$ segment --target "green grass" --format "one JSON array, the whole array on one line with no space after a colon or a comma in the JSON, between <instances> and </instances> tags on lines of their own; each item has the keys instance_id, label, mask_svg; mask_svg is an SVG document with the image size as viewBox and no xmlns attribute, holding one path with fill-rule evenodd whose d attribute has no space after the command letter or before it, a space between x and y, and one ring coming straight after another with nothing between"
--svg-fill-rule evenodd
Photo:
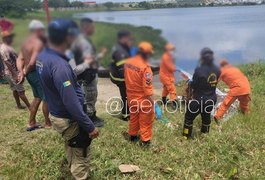
<instances>
[{"instance_id":1,"label":"green grass","mask_svg":"<svg viewBox=\"0 0 265 180\"><path fill-rule=\"evenodd\" d=\"M195 140L181 141L181 134L183 122L183 114L179 113L173 114L164 114L162 118L168 118L176 126L169 128L164 124L158 121L154 122L153 135L153 142L155 146L149 150L141 147L137 144L126 142L121 133L127 130L129 124L106 114L103 109L99 110L100 117L104 118L106 123L105 127L101 129L99 138L94 141L92 147L91 172L90 172L92 179L201 179L205 178L218 179L240 178L241 179L265 179L265 173L264 169L265 163L265 136L264 132L265 122L263 118L265 115L265 105L264 101L265 97L264 89L265 85L265 65L259 61L256 64L242 65L241 69L246 73L250 80L252 87L252 92L251 113L246 116L238 114L233 117L227 122L223 124L221 132L213 122L209 136L203 136L199 134L200 118L194 123L195 135ZM24 131L27 124L28 112L26 111L17 110L9 89L7 85L0 85L0 97L1 105L0 112L1 116L0 125L0 160L0 178L9 179L71 179L65 161L62 138L57 133L52 130L41 130L29 133ZM142 171L129 175L123 175L119 172L118 167L122 163L138 165ZM32 99L30 88L26 85L27 93ZM37 119L43 122L43 118L40 111Z\"/></svg>"},{"instance_id":2,"label":"green grass","mask_svg":"<svg viewBox=\"0 0 265 180\"><path fill-rule=\"evenodd\" d=\"M115 24L100 22L96 22L96 32L93 36L92 39L98 51L104 47L108 49L106 56L102 59L101 64L106 67L111 61L111 56L112 48L116 41L116 37L117 32L121 29L128 29L133 33L133 37L136 45L141 41L148 41L152 43L154 47L155 51L154 57L159 57L162 53L164 46L166 42L164 38L161 35L161 31L157 29L154 29L151 27L144 26L138 27L132 25L124 24ZM35 12L30 14L22 19L10 19L15 25L14 31L16 34L14 45L15 49L19 52L20 45L23 40L28 34L28 26L29 22L33 19L37 19L41 20L47 24L44 13L39 13ZM53 18L71 18L74 13L79 13L84 11L60 11L56 12L54 10L51 14ZM75 21L79 24L78 20Z\"/></svg>"},{"instance_id":3,"label":"green grass","mask_svg":"<svg viewBox=\"0 0 265 180\"><path fill-rule=\"evenodd\" d=\"M154 148L148 149L142 148L138 144L128 143L121 134L128 129L128 124L108 115L102 108L98 110L100 117L105 119L106 125L101 131L100 137L93 142L91 153L91 179L198 179L206 178L217 179L239 178L244 179L265 179L265 137L264 132L265 122L263 118L265 114L265 90L265 65L260 61L255 64L244 65L240 68L245 72L251 81L252 91L251 114L245 116L238 114L222 125L222 132L213 122L209 136L201 136L199 132L200 118L194 123L195 140L181 142L181 134L183 122L183 114L179 113L173 114L163 114L163 118L168 118L175 126L171 129L161 122L155 121L153 131L153 138ZM0 99L1 105L0 112L1 116L0 121L0 178L9 179L71 179L65 160L62 137L52 130L41 130L29 133L25 131L28 119L28 111L17 110L10 91L7 85L0 85ZM160 35L160 31L145 27L139 27L117 24L97 23L97 32L93 38L97 48L106 47L110 49L115 40L115 34L119 28L128 28L134 33L136 42L143 39L155 42L155 50L160 54L165 41ZM27 26L32 17L44 20L43 14L34 14L23 19L12 19L15 23L16 40L14 44L17 50L22 40L27 34ZM122 175L117 168L122 163L138 165L142 171L129 175ZM31 91L29 85L25 84L28 97L32 98ZM110 53L103 62L106 66L110 60ZM44 122L40 111L37 117L39 121ZM69 17L68 15L60 14L64 17Z\"/></svg>"}]
</instances>

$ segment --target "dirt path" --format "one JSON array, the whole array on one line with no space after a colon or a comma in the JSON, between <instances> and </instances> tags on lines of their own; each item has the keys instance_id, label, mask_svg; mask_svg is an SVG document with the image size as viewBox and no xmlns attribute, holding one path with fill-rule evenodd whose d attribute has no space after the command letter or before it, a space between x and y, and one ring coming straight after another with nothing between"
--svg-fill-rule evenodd
<instances>
[{"instance_id":1,"label":"dirt path","mask_svg":"<svg viewBox=\"0 0 265 180\"><path fill-rule=\"evenodd\" d=\"M105 105L107 101L111 98L116 96L119 97L120 97L119 90L117 86L111 82L109 78L99 78L98 85L98 96L97 107L100 109L105 108ZM161 96L161 90L162 86L161 84L157 82L158 83L154 83L154 89L155 95Z\"/></svg>"}]
</instances>

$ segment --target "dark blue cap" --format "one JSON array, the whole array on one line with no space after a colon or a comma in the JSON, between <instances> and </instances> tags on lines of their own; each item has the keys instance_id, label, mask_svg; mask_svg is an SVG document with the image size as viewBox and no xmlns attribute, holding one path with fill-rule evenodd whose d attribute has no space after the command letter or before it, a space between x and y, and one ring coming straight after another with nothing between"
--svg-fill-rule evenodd
<instances>
[{"instance_id":1,"label":"dark blue cap","mask_svg":"<svg viewBox=\"0 0 265 180\"><path fill-rule=\"evenodd\" d=\"M51 37L58 36L65 37L69 35L73 35L74 36L78 35L79 32L77 24L74 21L66 19L58 19L49 23L48 30L49 36Z\"/></svg>"}]
</instances>

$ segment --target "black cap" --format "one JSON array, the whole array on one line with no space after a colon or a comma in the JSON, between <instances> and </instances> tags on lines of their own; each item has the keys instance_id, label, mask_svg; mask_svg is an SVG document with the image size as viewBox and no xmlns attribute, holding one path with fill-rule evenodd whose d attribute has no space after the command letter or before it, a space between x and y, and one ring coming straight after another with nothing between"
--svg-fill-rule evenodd
<instances>
[{"instance_id":1,"label":"black cap","mask_svg":"<svg viewBox=\"0 0 265 180\"><path fill-rule=\"evenodd\" d=\"M126 37L130 35L131 35L130 31L123 29L124 30L120 30L117 34L117 38L120 39L124 37Z\"/></svg>"},{"instance_id":2,"label":"black cap","mask_svg":"<svg viewBox=\"0 0 265 180\"><path fill-rule=\"evenodd\" d=\"M201 55L200 60L203 65L204 64L212 64L214 60L214 53L211 49L206 47L207 48L204 48L201 50L200 57Z\"/></svg>"},{"instance_id":3,"label":"black cap","mask_svg":"<svg viewBox=\"0 0 265 180\"><path fill-rule=\"evenodd\" d=\"M64 37L64 38L69 35L77 35L79 33L77 24L74 21L66 19L58 19L49 23L48 30L49 35L50 37L59 36Z\"/></svg>"},{"instance_id":4,"label":"black cap","mask_svg":"<svg viewBox=\"0 0 265 180\"><path fill-rule=\"evenodd\" d=\"M200 57L205 57L211 55L215 54L214 53L210 48L207 47L202 49L200 55L202 56Z\"/></svg>"}]
</instances>

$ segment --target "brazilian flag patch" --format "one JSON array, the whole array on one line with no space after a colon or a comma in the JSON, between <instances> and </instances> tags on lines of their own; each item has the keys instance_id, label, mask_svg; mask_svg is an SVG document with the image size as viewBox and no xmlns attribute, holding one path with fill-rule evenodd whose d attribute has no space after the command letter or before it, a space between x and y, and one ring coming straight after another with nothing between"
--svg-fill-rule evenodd
<instances>
[{"instance_id":1,"label":"brazilian flag patch","mask_svg":"<svg viewBox=\"0 0 265 180\"><path fill-rule=\"evenodd\" d=\"M66 80L63 84L64 87L67 87L71 85L71 83L69 79L67 82Z\"/></svg>"}]
</instances>

